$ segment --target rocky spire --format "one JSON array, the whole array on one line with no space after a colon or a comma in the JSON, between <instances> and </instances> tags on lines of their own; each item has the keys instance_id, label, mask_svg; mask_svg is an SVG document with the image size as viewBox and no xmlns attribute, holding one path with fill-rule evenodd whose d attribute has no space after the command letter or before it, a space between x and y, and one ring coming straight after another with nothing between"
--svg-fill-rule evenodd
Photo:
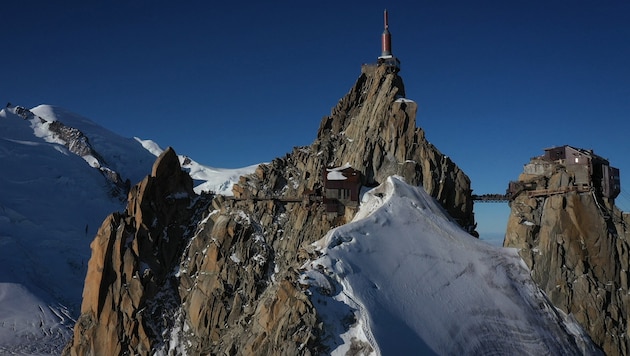
<instances>
[{"instance_id":1,"label":"rocky spire","mask_svg":"<svg viewBox=\"0 0 630 356\"><path fill-rule=\"evenodd\" d=\"M179 304L177 289L178 282L171 273L178 265L187 239L182 239L196 223L192 217L194 211L192 181L189 175L181 169L175 150L169 147L158 158L154 164L151 175L133 187L129 194L127 207L125 213L114 213L106 218L90 246L92 251L84 286L81 314L75 326L73 340L63 353L68 354L148 354L160 337L159 332L165 328L165 317L173 313Z\"/></svg>"},{"instance_id":2,"label":"rocky spire","mask_svg":"<svg viewBox=\"0 0 630 356\"><path fill-rule=\"evenodd\" d=\"M628 267L630 263L630 215L621 213L616 207L607 203L600 190L595 189L589 190L575 184L577 176L560 163L533 158L520 176L516 184L528 189L524 191L516 191L517 195L510 203L511 211L508 223L504 246L518 248L521 256L532 272L533 279L544 290L555 306L572 315L583 327L595 343L610 355L628 355L630 351L630 332L628 321L630 308Z\"/></svg>"},{"instance_id":3,"label":"rocky spire","mask_svg":"<svg viewBox=\"0 0 630 356\"><path fill-rule=\"evenodd\" d=\"M423 186L427 192L440 201L446 210L464 226L474 226L470 182L469 178L446 156L426 140L424 131L416 126L417 103L405 98L405 91L402 78L396 73L391 73L385 65L364 65L360 77L347 95L342 98L329 115L322 119L316 140L311 146L311 150L319 152L325 166L337 166L347 163L363 173L363 183L367 186L373 186L384 181L389 175L400 175L410 184Z\"/></svg>"}]
</instances>

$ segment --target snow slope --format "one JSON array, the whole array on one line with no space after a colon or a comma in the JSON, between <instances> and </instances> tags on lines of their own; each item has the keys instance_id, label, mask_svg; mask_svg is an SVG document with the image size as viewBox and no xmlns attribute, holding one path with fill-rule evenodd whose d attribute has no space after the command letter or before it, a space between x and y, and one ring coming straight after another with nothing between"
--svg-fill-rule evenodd
<instances>
[{"instance_id":1,"label":"snow slope","mask_svg":"<svg viewBox=\"0 0 630 356\"><path fill-rule=\"evenodd\" d=\"M240 176L247 175L254 173L259 164L249 166L235 169L228 169L216 168L202 165L184 155L179 155L180 164L190 175L196 182L194 190L198 195L202 192L212 192L223 195L229 196L233 196L232 187L239 180ZM156 156L158 156L164 151L158 144L150 140L135 139L141 143L143 147Z\"/></svg>"},{"instance_id":2,"label":"snow slope","mask_svg":"<svg viewBox=\"0 0 630 356\"><path fill-rule=\"evenodd\" d=\"M92 145L109 165L131 180L138 180L149 172L154 157L131 139L124 139L79 116L51 106L39 106L23 117L15 114L15 108L4 109L0 111L0 209L0 332L0 353L10 350L25 353L57 353L67 340L74 321L69 317L78 315L86 267L90 254L89 244L105 216L124 207L122 199L112 196L111 184L99 171L88 164L87 160L72 153L47 129L51 122L62 118L65 125L76 127L88 135Z\"/></svg>"},{"instance_id":3,"label":"snow slope","mask_svg":"<svg viewBox=\"0 0 630 356\"><path fill-rule=\"evenodd\" d=\"M50 122L59 120L64 124L78 129L88 136L90 144L101 156L106 162L99 162L100 165L105 165L129 179L134 184L141 180L149 173L155 158L133 139L129 138L124 138L102 127L88 119L59 107L47 105L41 105L29 110L34 114ZM47 129L47 125L41 123L36 120L31 120L33 130L36 135L44 138L48 143L59 143ZM93 161L86 156L85 160L93 166Z\"/></svg>"},{"instance_id":4,"label":"snow slope","mask_svg":"<svg viewBox=\"0 0 630 356\"><path fill-rule=\"evenodd\" d=\"M365 194L358 214L351 223L334 229L315 245L323 255L306 266L300 282L310 286L311 298L321 314L329 332L327 342L335 354L345 354L351 347L355 351L368 345L379 354L389 355L524 354L563 354L596 353L578 324L553 307L529 276L529 272L515 250L496 247L471 237L461 229L421 187L413 187L392 176L387 182Z\"/></svg>"},{"instance_id":5,"label":"snow slope","mask_svg":"<svg viewBox=\"0 0 630 356\"><path fill-rule=\"evenodd\" d=\"M135 139L121 137L83 117L58 107L42 105L27 111L18 110L23 115L17 115L15 107L0 109L0 354L16 352L20 354L58 354L71 335L72 319L79 314L83 284L90 253L89 245L105 217L112 212L124 210L125 198L112 195L112 185L99 170L106 167L119 173L124 180L129 179L133 185L149 174L156 156ZM80 157L69 150L68 145L50 130L50 124L56 120L67 126L78 129L86 136L97 155ZM224 174L213 180L212 170L196 163L192 166L200 180L218 181L231 188L229 179L239 179L235 175L246 170Z\"/></svg>"}]
</instances>

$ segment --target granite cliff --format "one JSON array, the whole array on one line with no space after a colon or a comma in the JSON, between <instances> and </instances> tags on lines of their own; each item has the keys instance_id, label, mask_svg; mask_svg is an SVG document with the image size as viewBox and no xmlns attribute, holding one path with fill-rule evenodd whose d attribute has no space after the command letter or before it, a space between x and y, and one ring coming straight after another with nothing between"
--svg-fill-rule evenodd
<instances>
[{"instance_id":1,"label":"granite cliff","mask_svg":"<svg viewBox=\"0 0 630 356\"><path fill-rule=\"evenodd\" d=\"M583 327L595 343L610 355L627 355L630 351L630 331L628 327L628 312L630 308L630 299L628 290L630 237L630 215L622 213L614 206L614 197L607 197L605 186L593 174L599 169L590 169L588 174L580 174L587 169L571 163L569 159L553 160L543 157L534 157L525 167L517 182L512 184L515 195L510 203L511 211L508 223L504 246L518 248L521 256L531 270L532 277L545 292L555 306L572 315ZM578 151L576 159L592 155L592 151ZM589 180L591 184L581 184Z\"/></svg>"},{"instance_id":2,"label":"granite cliff","mask_svg":"<svg viewBox=\"0 0 630 356\"><path fill-rule=\"evenodd\" d=\"M235 189L236 196L264 196L275 195L300 196L306 191L323 189L322 171L329 167L337 167L347 164L361 172L363 186L374 187L391 175L399 175L412 185L422 185L426 191L437 199L449 213L465 228L472 232L474 225L470 180L451 160L426 140L424 131L416 126L417 103L406 98L402 78L395 73L388 73L387 67L364 65L360 76L355 84L333 109L331 114L322 119L316 140L309 146L296 148L285 157L274 160L270 165L261 166L257 176L244 177Z\"/></svg>"},{"instance_id":3,"label":"granite cliff","mask_svg":"<svg viewBox=\"0 0 630 356\"><path fill-rule=\"evenodd\" d=\"M193 215L204 200L197 199L192 189L192 180L188 174L181 170L178 158L172 149L167 149L155 162L151 174L130 191L126 210L122 213L114 213L106 218L90 246L92 251L84 286L81 314L75 325L73 343L64 351L73 354L147 354L161 337L160 332L169 326L169 316L178 305L177 282L172 270L177 266L186 243L185 236L189 236L196 226Z\"/></svg>"},{"instance_id":4,"label":"granite cliff","mask_svg":"<svg viewBox=\"0 0 630 356\"><path fill-rule=\"evenodd\" d=\"M188 175L181 170L174 151L168 149L157 159L150 176L131 189L126 212L111 214L104 222L91 246L92 253L86 278L81 315L76 324L73 339L65 350L65 354L144 354L185 350L193 354L317 354L325 352L321 340L328 337L312 303L298 282L299 270L304 261L315 256L311 244L333 227L348 221L356 210L356 205L347 204L343 213L332 213L326 208L323 177L327 168L348 164L361 173L361 185L374 186L395 173L414 185L422 184L462 226L472 232L474 222L469 178L450 160L426 140L422 129L415 127L416 103L404 98L404 88L401 77L382 66L364 66L357 82L322 121L315 141L309 146L294 148L292 152L258 168L255 174L243 177L234 188L234 197L195 195ZM357 344L355 350L369 351L369 346Z\"/></svg>"}]
</instances>

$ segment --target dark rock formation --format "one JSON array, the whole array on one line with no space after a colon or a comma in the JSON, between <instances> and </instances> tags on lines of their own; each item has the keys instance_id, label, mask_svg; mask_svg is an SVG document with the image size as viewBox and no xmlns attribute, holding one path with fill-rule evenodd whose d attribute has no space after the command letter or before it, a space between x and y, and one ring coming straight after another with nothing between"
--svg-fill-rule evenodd
<instances>
[{"instance_id":1,"label":"dark rock formation","mask_svg":"<svg viewBox=\"0 0 630 356\"><path fill-rule=\"evenodd\" d=\"M59 121L54 121L49 123L49 130L56 133L57 137L66 142L67 148L72 152L82 157L87 155L91 155L98 159L103 160L92 148L87 137L80 130L65 125ZM46 120L40 119L44 124Z\"/></svg>"},{"instance_id":2,"label":"dark rock formation","mask_svg":"<svg viewBox=\"0 0 630 356\"><path fill-rule=\"evenodd\" d=\"M627 355L630 351L630 331L628 327L628 315L630 308L630 295L628 290L630 237L630 216L622 213L596 189L585 191L576 190L574 185L575 177L563 165L534 158L526 167L526 171L519 178L519 182L530 188L517 195L510 204L511 210L504 246L519 248L522 257L531 270L534 280L544 290L555 306L574 316L595 342L609 355Z\"/></svg>"},{"instance_id":3,"label":"dark rock formation","mask_svg":"<svg viewBox=\"0 0 630 356\"><path fill-rule=\"evenodd\" d=\"M55 137L63 141L64 145L71 152L81 157L92 156L98 163L94 168L98 169L101 174L112 184L111 195L123 198L128 193L131 183L127 180L123 180L119 173L107 167L107 163L103 157L92 147L87 136L80 130L76 128L68 126L59 121L55 121L49 122L40 117L36 118L43 123L48 123L49 130L54 133ZM35 116L31 111L27 111L32 116Z\"/></svg>"},{"instance_id":4,"label":"dark rock formation","mask_svg":"<svg viewBox=\"0 0 630 356\"><path fill-rule=\"evenodd\" d=\"M321 341L328 336L309 298L298 283L299 269L313 254L310 244L319 239L330 229L349 220L356 209L349 207L343 216L330 216L321 200L322 173L326 167L348 163L363 173L363 185L374 185L395 173L413 184L423 184L464 227L474 226L469 180L455 164L426 141L422 130L415 127L416 103L401 99L404 93L402 78L379 67L365 67L357 83L321 123L317 139L311 146L295 148L292 153L259 167L254 175L243 177L234 188L236 199L218 196L211 201L209 196L193 197L190 178L185 178L171 150L165 152L154 165L153 174L131 190L127 212L112 215L105 221L92 245L93 253L88 268L81 316L77 322L74 339L67 351L72 354L103 353L107 354L134 353L145 354L156 351L177 352L180 347L192 354L250 354L305 355L326 353ZM303 193L319 192L319 197L302 200Z\"/></svg>"}]
</instances>

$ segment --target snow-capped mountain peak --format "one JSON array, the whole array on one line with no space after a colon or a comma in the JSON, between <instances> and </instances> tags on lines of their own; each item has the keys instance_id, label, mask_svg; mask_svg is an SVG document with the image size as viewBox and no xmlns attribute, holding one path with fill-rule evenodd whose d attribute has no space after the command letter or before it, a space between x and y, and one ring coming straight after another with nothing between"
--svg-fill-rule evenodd
<instances>
[{"instance_id":1,"label":"snow-capped mountain peak","mask_svg":"<svg viewBox=\"0 0 630 356\"><path fill-rule=\"evenodd\" d=\"M0 336L0 351L33 354L58 354L70 337L72 325L79 312L84 278L90 253L89 245L102 221L110 213L123 210L129 183L135 184L151 172L156 152L149 150L135 139L122 137L77 114L55 106L41 105L29 110L18 106L10 106L0 110L0 211ZM204 177L212 178L211 170L191 160L191 167L205 176L197 175L198 183L204 185ZM218 179L227 189L231 188L229 179L237 180L236 174L253 171L253 167L249 170L231 171Z\"/></svg>"}]
</instances>

